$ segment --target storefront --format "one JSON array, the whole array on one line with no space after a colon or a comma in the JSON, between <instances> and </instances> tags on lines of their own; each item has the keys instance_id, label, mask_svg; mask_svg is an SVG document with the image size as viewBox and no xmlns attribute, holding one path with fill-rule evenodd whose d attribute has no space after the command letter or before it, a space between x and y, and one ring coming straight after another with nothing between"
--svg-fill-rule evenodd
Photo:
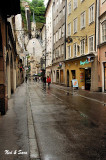
<instances>
[{"instance_id":1,"label":"storefront","mask_svg":"<svg viewBox=\"0 0 106 160\"><path fill-rule=\"evenodd\" d=\"M60 64L60 62L52 66L52 82L55 83L61 84L65 84L65 65L62 61Z\"/></svg>"},{"instance_id":2,"label":"storefront","mask_svg":"<svg viewBox=\"0 0 106 160\"><path fill-rule=\"evenodd\" d=\"M86 55L84 58L80 58L72 59L68 61L66 61L66 78L67 76L66 81L66 86L72 86L72 81L73 79L77 79L78 81L78 87L82 89L88 90L92 90L93 86L93 84L97 83L94 76L96 75L93 73L95 70L93 65L94 61L95 60L89 61L88 62L88 58ZM95 83L94 81L95 79Z\"/></svg>"}]
</instances>

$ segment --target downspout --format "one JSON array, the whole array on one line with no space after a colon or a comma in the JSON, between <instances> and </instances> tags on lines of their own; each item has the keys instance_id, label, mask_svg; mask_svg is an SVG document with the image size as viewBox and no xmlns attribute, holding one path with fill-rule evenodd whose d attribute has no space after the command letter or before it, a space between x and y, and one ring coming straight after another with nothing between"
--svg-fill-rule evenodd
<instances>
[{"instance_id":1,"label":"downspout","mask_svg":"<svg viewBox=\"0 0 106 160\"><path fill-rule=\"evenodd\" d=\"M64 60L66 60L66 28L67 16L67 0L65 2L65 35L64 39L65 49Z\"/></svg>"},{"instance_id":2,"label":"downspout","mask_svg":"<svg viewBox=\"0 0 106 160\"><path fill-rule=\"evenodd\" d=\"M98 35L98 42L97 46L98 52L98 62L100 62L100 55L99 50L100 38L100 22L99 18L100 14L100 0L96 0L98 1L97 6L98 4L98 18L97 16L98 20L98 33L97 31Z\"/></svg>"},{"instance_id":3,"label":"downspout","mask_svg":"<svg viewBox=\"0 0 106 160\"><path fill-rule=\"evenodd\" d=\"M97 14L97 0L95 0L95 53L97 50L97 37L98 39L97 33L98 25L97 20L98 22L97 17L98 17Z\"/></svg>"}]
</instances>

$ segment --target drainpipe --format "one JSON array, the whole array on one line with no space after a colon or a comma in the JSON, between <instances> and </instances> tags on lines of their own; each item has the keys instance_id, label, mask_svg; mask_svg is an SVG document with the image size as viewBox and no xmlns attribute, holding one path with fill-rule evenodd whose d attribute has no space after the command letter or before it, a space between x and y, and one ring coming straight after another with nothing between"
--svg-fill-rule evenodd
<instances>
[{"instance_id":1,"label":"drainpipe","mask_svg":"<svg viewBox=\"0 0 106 160\"><path fill-rule=\"evenodd\" d=\"M64 40L65 48L64 52L65 50L64 61L66 58L66 31L67 25L66 27L67 17L67 0L65 2L65 35Z\"/></svg>"}]
</instances>

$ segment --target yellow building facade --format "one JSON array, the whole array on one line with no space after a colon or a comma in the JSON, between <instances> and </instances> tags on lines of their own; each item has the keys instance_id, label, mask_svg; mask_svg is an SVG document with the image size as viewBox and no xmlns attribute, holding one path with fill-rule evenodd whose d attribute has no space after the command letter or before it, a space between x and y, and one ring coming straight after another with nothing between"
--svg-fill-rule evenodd
<instances>
[{"instance_id":1,"label":"yellow building facade","mask_svg":"<svg viewBox=\"0 0 106 160\"><path fill-rule=\"evenodd\" d=\"M67 0L67 11L66 30L67 34L66 41L66 61L65 65L66 69L65 72L67 79L66 77L66 82L65 82L67 86L72 86L72 81L73 79L77 79L78 80L79 88L85 89L88 90L98 90L97 84L99 83L93 80L98 80L97 73L96 74L97 66L97 60L96 41L96 26L95 28L96 23L95 16L96 4L95 0Z\"/></svg>"}]
</instances>

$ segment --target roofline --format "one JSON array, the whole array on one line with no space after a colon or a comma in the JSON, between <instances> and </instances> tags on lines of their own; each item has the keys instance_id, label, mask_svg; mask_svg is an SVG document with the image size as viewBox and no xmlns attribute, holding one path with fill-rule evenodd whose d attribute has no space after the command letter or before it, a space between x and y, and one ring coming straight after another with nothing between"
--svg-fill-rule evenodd
<instances>
[{"instance_id":1,"label":"roofline","mask_svg":"<svg viewBox=\"0 0 106 160\"><path fill-rule=\"evenodd\" d=\"M45 17L46 15L46 13L48 8L51 1L52 0L49 0L47 4L45 12Z\"/></svg>"}]
</instances>

